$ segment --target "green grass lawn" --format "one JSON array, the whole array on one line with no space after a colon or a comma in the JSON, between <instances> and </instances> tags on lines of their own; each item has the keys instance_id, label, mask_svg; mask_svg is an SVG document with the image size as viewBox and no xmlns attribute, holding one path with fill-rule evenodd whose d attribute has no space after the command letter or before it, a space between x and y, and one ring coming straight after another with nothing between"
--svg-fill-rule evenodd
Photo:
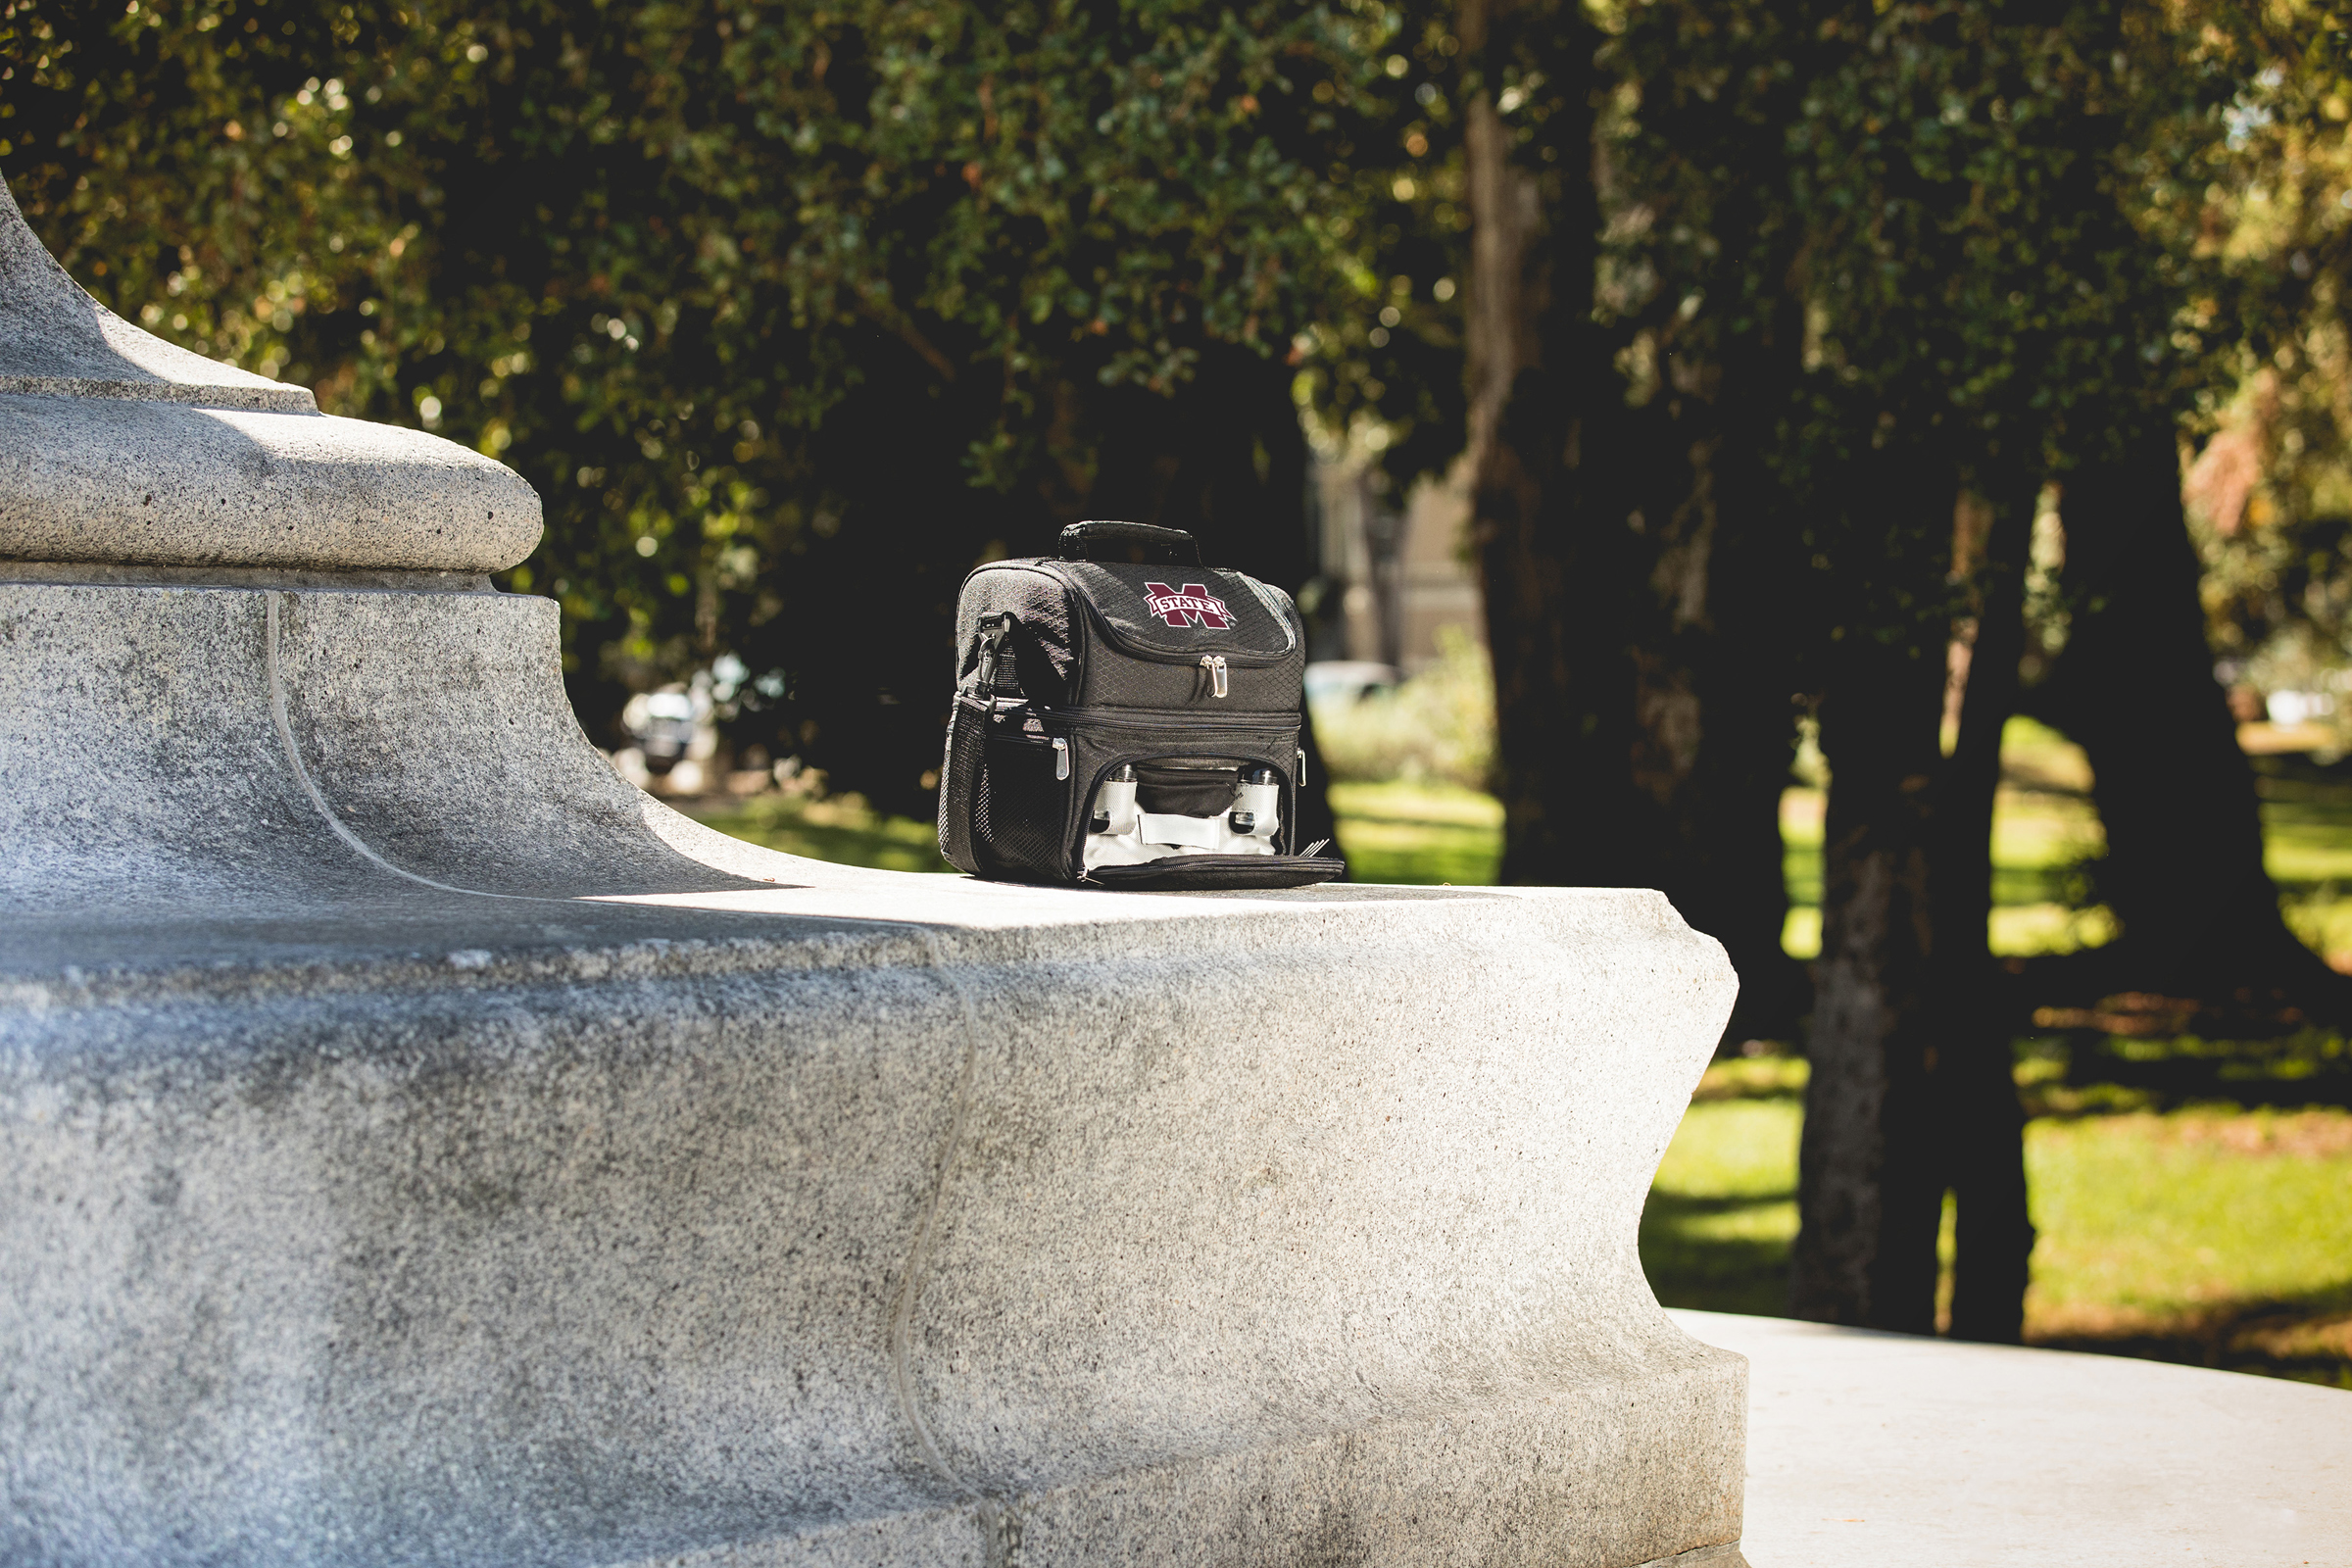
<instances>
[{"instance_id":1,"label":"green grass lawn","mask_svg":"<svg viewBox=\"0 0 2352 1568\"><path fill-rule=\"evenodd\" d=\"M1501 854L1502 808L1491 795L1443 784L1338 783L1329 792L1351 880L1378 883L1486 885L1494 882Z\"/></svg>"},{"instance_id":2,"label":"green grass lawn","mask_svg":"<svg viewBox=\"0 0 2352 1568\"><path fill-rule=\"evenodd\" d=\"M2028 1125L2027 1163L2034 1218L2040 1229L2028 1306L2030 1335L2040 1343L2282 1373L2352 1388L2352 1114L2328 1109L2278 1114L2193 1108L2165 1114L2038 1118Z\"/></svg>"},{"instance_id":3,"label":"green grass lawn","mask_svg":"<svg viewBox=\"0 0 2352 1568\"><path fill-rule=\"evenodd\" d=\"M1788 1258L1797 1228L1796 1180L1803 1063L1765 1058L1719 1063L1712 1068L1665 1154L1642 1216L1640 1243L1644 1268L1660 1300L1666 1305L1778 1316L1785 1310Z\"/></svg>"},{"instance_id":4,"label":"green grass lawn","mask_svg":"<svg viewBox=\"0 0 2352 1568\"><path fill-rule=\"evenodd\" d=\"M2352 1388L2352 1112L2325 1109L2280 1113L2195 1106L2167 1112L2038 1114L2028 1125L2026 1154L2033 1219L2040 1233L2026 1304L2029 1342L2278 1374ZM1653 1288L1664 1304L1770 1314L1782 1310L1788 1256L1797 1226L1795 1198L1804 1062L1771 1057L1720 1063L1710 1069L1660 1167L1642 1224L1641 1249Z\"/></svg>"},{"instance_id":5,"label":"green grass lawn","mask_svg":"<svg viewBox=\"0 0 2352 1568\"><path fill-rule=\"evenodd\" d=\"M2352 1114L2340 1109L2242 1109L2265 1101L2294 1105L2300 1078L2342 1071L2352 1053L2341 1038L2313 1035L2252 1045L2191 1041L2029 1042L2018 1069L2031 1113L2026 1152L2038 1243L2028 1304L2030 1340L2282 1374L2352 1387ZM1654 1288L1665 1303L1762 1313L1781 1311L1796 1220L1795 1184L1804 1062L1764 1056L1712 1066L1662 1163L1642 1223L1641 1249ZM2050 731L2021 720L2008 731L1995 821L1992 947L2004 955L2067 951L2110 936L2108 912L2087 902L2084 866L2103 845L2081 752ZM1488 795L1444 785L1344 783L1331 788L1341 843L1356 881L1477 885L1494 881L1501 850L1501 807ZM2268 858L2291 923L2325 953L2352 968L2352 775L2285 758L2258 760ZM768 796L695 812L712 827L791 854L898 870L944 870L930 823L877 815L858 800ZM1818 951L1823 792L1795 786L1783 799L1785 872L1793 906L1784 941L1792 956Z\"/></svg>"}]
</instances>

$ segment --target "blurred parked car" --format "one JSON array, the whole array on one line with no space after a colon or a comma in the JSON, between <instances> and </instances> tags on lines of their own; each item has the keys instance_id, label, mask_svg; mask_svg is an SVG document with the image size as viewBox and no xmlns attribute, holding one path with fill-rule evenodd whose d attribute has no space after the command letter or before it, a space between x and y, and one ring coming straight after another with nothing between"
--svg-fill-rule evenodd
<instances>
[{"instance_id":1,"label":"blurred parked car","mask_svg":"<svg viewBox=\"0 0 2352 1568\"><path fill-rule=\"evenodd\" d=\"M696 739L699 717L694 694L683 690L666 690L634 697L623 710L623 723L642 754L647 772L659 776L665 775L689 756Z\"/></svg>"},{"instance_id":2,"label":"blurred parked car","mask_svg":"<svg viewBox=\"0 0 2352 1568\"><path fill-rule=\"evenodd\" d=\"M2305 691L2276 691L2269 694L2266 701L2266 715L2272 724L2298 725L2313 722L2332 716L2336 708L2335 699L2330 694Z\"/></svg>"},{"instance_id":3,"label":"blurred parked car","mask_svg":"<svg viewBox=\"0 0 2352 1568\"><path fill-rule=\"evenodd\" d=\"M1377 691L1393 689L1400 683L1400 672L1390 663L1368 661L1322 661L1306 664L1304 672L1305 694L1309 701L1318 703L1334 698L1351 702Z\"/></svg>"}]
</instances>

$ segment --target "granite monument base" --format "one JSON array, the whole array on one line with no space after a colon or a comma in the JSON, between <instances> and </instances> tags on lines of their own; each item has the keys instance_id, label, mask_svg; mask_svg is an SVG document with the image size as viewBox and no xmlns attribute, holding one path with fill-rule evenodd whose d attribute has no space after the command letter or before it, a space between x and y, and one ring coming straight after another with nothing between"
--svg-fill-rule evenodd
<instances>
[{"instance_id":1,"label":"granite monument base","mask_svg":"<svg viewBox=\"0 0 2352 1568\"><path fill-rule=\"evenodd\" d=\"M817 864L719 838L625 787L578 733L559 684L553 604L384 572L343 589L290 576L24 566L0 601L0 1560L24 1564L1562 1564L1739 1561L1745 1364L1690 1339L1656 1307L1634 1248L1645 1189L1733 1001L1723 954L1646 892L1331 888L1273 894L1155 896L997 885Z\"/></svg>"}]
</instances>

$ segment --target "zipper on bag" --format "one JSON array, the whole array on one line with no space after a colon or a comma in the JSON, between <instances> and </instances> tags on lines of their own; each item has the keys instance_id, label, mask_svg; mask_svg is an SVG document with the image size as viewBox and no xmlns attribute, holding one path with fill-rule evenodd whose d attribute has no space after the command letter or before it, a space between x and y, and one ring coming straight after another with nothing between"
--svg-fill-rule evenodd
<instances>
[{"instance_id":1,"label":"zipper on bag","mask_svg":"<svg viewBox=\"0 0 2352 1568\"><path fill-rule=\"evenodd\" d=\"M1003 645L1012 628L1015 618L1009 612L982 618L976 672L980 693L990 696L995 694L997 670Z\"/></svg>"},{"instance_id":2,"label":"zipper on bag","mask_svg":"<svg viewBox=\"0 0 2352 1568\"><path fill-rule=\"evenodd\" d=\"M1228 698L1229 692L1227 659L1224 655L1202 654L1200 659L1203 681L1213 696L1219 699Z\"/></svg>"},{"instance_id":3,"label":"zipper on bag","mask_svg":"<svg viewBox=\"0 0 2352 1568\"><path fill-rule=\"evenodd\" d=\"M991 714L1001 739L1020 744L1053 746L1057 755L1057 778L1067 778L1067 739L1059 736L1030 737L1022 734L1016 724L1008 734L1004 725L1021 715L1033 716L1047 725L1070 729L1134 729L1164 735L1170 729L1170 714L1165 710L1130 710L1107 708L1056 709L1022 701L999 700ZM1271 734L1297 730L1299 720L1296 713L1243 713L1220 716L1196 739L1205 741L1236 734ZM1225 755L1208 751L1198 755ZM1188 726L1179 719L1178 730Z\"/></svg>"},{"instance_id":4,"label":"zipper on bag","mask_svg":"<svg viewBox=\"0 0 2352 1568\"><path fill-rule=\"evenodd\" d=\"M1097 707L1038 710L1048 722L1073 727L1150 730L1155 733L1186 730L1198 723L1205 736L1242 732L1274 733L1297 730L1300 721L1298 712L1288 711L1268 713L1241 712L1220 715L1212 721L1176 714L1165 709L1127 709Z\"/></svg>"}]
</instances>

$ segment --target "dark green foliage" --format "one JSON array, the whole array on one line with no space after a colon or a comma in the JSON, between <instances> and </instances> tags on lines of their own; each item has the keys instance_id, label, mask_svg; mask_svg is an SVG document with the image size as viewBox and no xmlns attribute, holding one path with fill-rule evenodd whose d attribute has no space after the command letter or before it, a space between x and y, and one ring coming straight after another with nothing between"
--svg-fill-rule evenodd
<instances>
[{"instance_id":1,"label":"dark green foliage","mask_svg":"<svg viewBox=\"0 0 2352 1568\"><path fill-rule=\"evenodd\" d=\"M724 692L738 738L798 752L900 808L917 808L937 753L947 612L964 568L989 555L1040 549L1063 521L1102 512L1206 525L1210 550L1293 587L1305 575L1304 453L1290 390L1302 335L1360 342L1371 289L1350 239L1367 221L1349 168L1386 109L1381 14L1262 4L1234 10L1153 0L1086 7L721 4L466 8L242 0L131 9L13 0L0 35L8 85L1 159L35 228L99 295L168 337L317 387L330 411L432 426L516 465L547 502L547 541L511 582L563 601L573 698L592 729L610 724L625 693L735 654L746 677Z\"/></svg>"}]
</instances>

